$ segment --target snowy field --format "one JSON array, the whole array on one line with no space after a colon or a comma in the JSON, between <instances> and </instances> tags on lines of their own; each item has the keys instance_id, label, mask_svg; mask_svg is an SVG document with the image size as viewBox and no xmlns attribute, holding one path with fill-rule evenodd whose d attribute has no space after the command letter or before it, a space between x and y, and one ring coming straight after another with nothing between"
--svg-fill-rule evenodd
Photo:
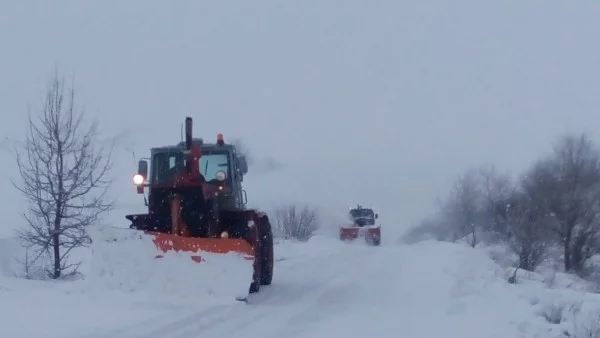
<instances>
[{"instance_id":1,"label":"snowy field","mask_svg":"<svg viewBox=\"0 0 600 338\"><path fill-rule=\"evenodd\" d=\"M186 257L169 257L154 261L152 248L129 230L108 228L94 234L94 253L86 258L85 278L73 281L45 282L14 278L21 266L15 261L24 254L11 240L0 240L0 329L4 338L70 338L147 337L151 338L232 337L400 337L420 338L443 337L484 338L489 337L585 337L581 333L600 326L594 323L594 315L600 307L599 295L560 288L560 276L551 288L543 277L521 274L517 285L506 283L510 270L497 264L486 250L472 249L463 245L428 241L407 245L384 245L372 248L359 243L342 243L333 238L318 236L305 243L279 242L276 246L276 264L273 284L252 297L248 304L235 301L232 294L247 286L245 279L249 266L235 257L223 257L222 261L208 260L209 264L194 264Z\"/></svg>"}]
</instances>

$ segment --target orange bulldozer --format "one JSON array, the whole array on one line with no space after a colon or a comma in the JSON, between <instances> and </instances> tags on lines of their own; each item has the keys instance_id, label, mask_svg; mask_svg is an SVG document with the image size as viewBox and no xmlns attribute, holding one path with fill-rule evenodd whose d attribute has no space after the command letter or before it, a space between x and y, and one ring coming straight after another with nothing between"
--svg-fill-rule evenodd
<instances>
[{"instance_id":1,"label":"orange bulldozer","mask_svg":"<svg viewBox=\"0 0 600 338\"><path fill-rule=\"evenodd\" d=\"M375 220L378 218L378 214L374 213L373 209L367 208L363 208L360 204L356 207L350 208L349 217L353 224L346 226L341 226L339 232L339 238L343 241L351 241L360 237L364 239L367 244L374 246L379 246L381 242L381 226L375 224Z\"/></svg>"},{"instance_id":2,"label":"orange bulldozer","mask_svg":"<svg viewBox=\"0 0 600 338\"><path fill-rule=\"evenodd\" d=\"M263 212L246 208L247 197L241 183L249 168L244 155L238 153L233 145L224 143L223 134L218 134L216 143L206 143L200 138L192 138L192 117L187 117L185 121L185 140L176 145L152 148L150 158L139 160L138 171L133 180L139 194L144 194L148 188L148 198L143 197L149 212L142 214L125 215L131 222L130 228L142 231L151 237L157 249L156 258L163 258L167 253L178 252L188 253L193 260L201 265L212 255L221 255L232 254L251 264L252 276L248 276L248 293L257 293L263 285L270 285L273 277L274 258L273 247L273 236L269 219Z\"/></svg>"}]
</instances>

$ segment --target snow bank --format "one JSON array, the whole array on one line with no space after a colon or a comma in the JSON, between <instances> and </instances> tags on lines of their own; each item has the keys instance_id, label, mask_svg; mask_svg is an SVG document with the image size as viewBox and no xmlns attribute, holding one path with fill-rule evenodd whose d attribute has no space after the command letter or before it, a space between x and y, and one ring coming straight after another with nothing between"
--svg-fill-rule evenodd
<instances>
[{"instance_id":1,"label":"snow bank","mask_svg":"<svg viewBox=\"0 0 600 338\"><path fill-rule=\"evenodd\" d=\"M100 295L94 295L83 291L82 281L44 280L34 280L45 278L45 273L41 264L32 264L29 268L29 277L34 279L25 279L26 275L24 264L26 256L26 249L14 238L0 238L0 319L0 329L3 337L22 338L38 337L49 338L62 338L72 336L79 336L83 332L89 332L107 325L125 325L131 320L158 315L157 308L151 309L133 305L135 299L124 297L113 297L109 294Z\"/></svg>"},{"instance_id":2,"label":"snow bank","mask_svg":"<svg viewBox=\"0 0 600 338\"><path fill-rule=\"evenodd\" d=\"M197 263L191 259L191 253L183 253L169 252L159 259L154 258L159 252L152 241L152 237L141 232L127 229L105 227L100 229L94 229L92 235L93 241L88 273L85 278L85 288L94 291L119 290L125 292L170 297L196 302L202 302L219 298L230 301L247 295L253 272L252 262L235 253L220 254L200 253L205 262Z\"/></svg>"},{"instance_id":3,"label":"snow bank","mask_svg":"<svg viewBox=\"0 0 600 338\"><path fill-rule=\"evenodd\" d=\"M0 317L7 323L4 335L12 337L83 337L97 329L106 337L130 336L127 332L141 336L147 333L157 337L185 337L185 332L199 333L198 319L209 312L215 315L201 324L203 337L238 336L242 330L249 336L266 336L265 328L273 331L271 336L284 336L302 332L312 337L349 336L392 336L401 327L401 335L419 338L446 336L459 337L565 337L577 337L593 328L600 329L600 296L573 290L549 289L542 279L522 277L516 285L507 283L509 269L490 257L487 251L458 244L429 241L408 245L371 247L361 242L344 243L326 236L316 236L307 242L277 241L275 252L276 262L274 283L254 299L256 306L245 306L232 299L239 294L246 294L252 273L251 263L233 255L202 255L208 262L194 263L188 254L171 254L162 259L154 259L157 251L150 237L130 229L103 228L92 231L93 245L87 262L85 279L77 281L50 281L42 282L0 278ZM369 316L369 324L364 324L365 313L377 312L377 317ZM66 318L74 324L55 326ZM36 318L36 326L27 325L31 318ZM183 333L169 331L180 326ZM9 251L5 243L0 250ZM50 326L52 332L42 331Z\"/></svg>"},{"instance_id":4,"label":"snow bank","mask_svg":"<svg viewBox=\"0 0 600 338\"><path fill-rule=\"evenodd\" d=\"M92 245L88 252L78 252L74 260L83 260L82 270L84 277L79 280L40 281L17 278L21 267L16 259L24 254L24 249L13 239L0 239L0 300L1 336L20 338L39 337L48 338L83 337L94 336L94 332L104 332L109 328L125 327L129 325L142 325L143 320L151 322L184 313L194 312L217 304L239 304L234 297L247 295L252 276L252 263L235 254L223 255L201 254L207 262L197 263L192 261L189 254L168 253L163 259L155 259L157 251L150 237L139 232L126 229L106 227L91 229ZM120 336L116 328L113 336ZM36 325L30 325L33 317Z\"/></svg>"},{"instance_id":5,"label":"snow bank","mask_svg":"<svg viewBox=\"0 0 600 338\"><path fill-rule=\"evenodd\" d=\"M430 284L431 293L421 301L429 304L432 317L438 310L442 312L431 321L436 322L435 327L424 327L419 329L419 336L439 336L442 332L463 333L463 336L482 337L560 337L567 331L572 336L579 332L583 326L590 326L590 316L600 313L600 297L594 294L562 289L548 289L543 282L530 280L509 285L507 270L498 264L483 250L470 248L463 245L431 241L408 246L406 252L414 255L418 264L414 265L403 260L409 274L415 274L419 272L429 274L429 278L420 282L422 292ZM420 285L412 284L415 289ZM440 270L435 272L426 270Z\"/></svg>"},{"instance_id":6,"label":"snow bank","mask_svg":"<svg viewBox=\"0 0 600 338\"><path fill-rule=\"evenodd\" d=\"M516 270L516 279L523 283L529 283L542 284L546 287L552 289L566 289L579 291L596 293L599 289L598 283L581 278L576 275L564 272L563 265L559 258L559 255L548 255L550 256L540 263L535 271ZM518 256L504 245L500 243L494 244L481 244L476 247L475 250L484 252L499 265L505 270L506 278L515 274L515 268L518 262Z\"/></svg>"},{"instance_id":7,"label":"snow bank","mask_svg":"<svg viewBox=\"0 0 600 338\"><path fill-rule=\"evenodd\" d=\"M467 332L474 337L502 336L541 337L577 337L588 336L591 331L597 330L596 334L600 334L600 295L588 292L583 281L573 276L559 272L551 273L543 269L536 272L518 271L516 285L507 282L514 270L510 265L510 260L501 254L502 248L497 246L471 248L466 245L434 241L424 241L416 244L405 246L404 253L413 257L417 264L408 263L405 256L399 263L407 274L425 274L430 276L411 286L414 290L423 289L428 285L438 294L430 298L430 307L442 307L447 315L434 320L437 327L443 327L443 332ZM440 331L435 328L419 329L419 335L438 336ZM442 273L432 272L439 269Z\"/></svg>"},{"instance_id":8,"label":"snow bank","mask_svg":"<svg viewBox=\"0 0 600 338\"><path fill-rule=\"evenodd\" d=\"M14 338L52 338L85 337L90 334L112 327L124 326L141 320L160 316L165 310L158 307L143 306L132 297L124 297L110 293L100 295L72 292L72 288L81 282L51 281L42 281L7 278L0 278L0 336Z\"/></svg>"}]
</instances>

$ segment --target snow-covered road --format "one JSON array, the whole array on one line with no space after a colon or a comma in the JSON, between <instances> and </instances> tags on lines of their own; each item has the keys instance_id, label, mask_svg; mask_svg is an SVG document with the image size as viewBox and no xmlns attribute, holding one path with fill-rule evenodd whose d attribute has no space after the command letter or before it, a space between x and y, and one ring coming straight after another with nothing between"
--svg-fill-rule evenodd
<instances>
[{"instance_id":1,"label":"snow-covered road","mask_svg":"<svg viewBox=\"0 0 600 338\"><path fill-rule=\"evenodd\" d=\"M40 311L39 301L51 302L51 298L24 299L26 292L12 292L12 299L37 310L33 312L45 326L56 318L70 318L67 322L57 323L56 328L35 330L34 326L14 325L20 317L13 315L6 306L1 325L10 337L113 338L179 338L254 337L258 338L345 337L399 337L423 338L440 337L559 337L560 327L552 328L540 315L540 289L506 284L504 271L483 253L457 244L427 242L410 245L371 247L360 244L343 244L334 239L316 238L305 244L284 243L277 246L277 259L274 282L251 297L248 304L206 295L200 290L187 289L188 297L171 297L162 290L122 283L130 292L97 288L87 293L82 286L73 287L56 303L65 305L53 308L54 318L47 313L51 307L47 304ZM48 288L46 296L59 289L65 289L65 284ZM198 278L193 274L183 272L181 278ZM136 273L132 259L131 274ZM119 266L120 274L128 269ZM111 276L119 276L118 272L111 272ZM134 277L128 283L137 282Z\"/></svg>"},{"instance_id":2,"label":"snow-covered road","mask_svg":"<svg viewBox=\"0 0 600 338\"><path fill-rule=\"evenodd\" d=\"M490 298L488 293L505 292L510 288L499 277L494 265L484 259L480 262L474 261L468 248L437 243L424 243L408 247L370 247L359 245L343 245L333 242L323 242L332 246L332 250L321 250L318 255L308 253L282 258L277 264L275 283L252 297L249 303L223 304L206 307L199 303L196 309L188 308L183 311L174 311L166 317L152 318L120 328L86 336L90 338L129 337L163 338L222 337L298 338L305 337L315 338L336 336L351 337L396 337L400 334L414 338L428 338L442 335L450 337L519 337L528 330L524 319L531 320L533 309L527 301L520 301L517 294Z\"/></svg>"}]
</instances>

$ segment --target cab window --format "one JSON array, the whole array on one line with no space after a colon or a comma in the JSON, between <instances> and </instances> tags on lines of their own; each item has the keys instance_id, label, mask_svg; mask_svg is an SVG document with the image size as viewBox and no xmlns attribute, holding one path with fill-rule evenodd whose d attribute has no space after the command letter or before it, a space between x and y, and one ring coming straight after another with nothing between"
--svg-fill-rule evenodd
<instances>
[{"instance_id":1,"label":"cab window","mask_svg":"<svg viewBox=\"0 0 600 338\"><path fill-rule=\"evenodd\" d=\"M204 177L206 181L210 181L216 179L216 173L219 171L225 171L228 180L230 174L229 165L229 158L228 154L224 153L220 154L209 154L203 154L200 160L200 172Z\"/></svg>"},{"instance_id":2,"label":"cab window","mask_svg":"<svg viewBox=\"0 0 600 338\"><path fill-rule=\"evenodd\" d=\"M183 155L180 153L161 153L154 155L152 170L153 177L152 178L154 182L158 183L173 180L177 172L177 169L183 165Z\"/></svg>"}]
</instances>

